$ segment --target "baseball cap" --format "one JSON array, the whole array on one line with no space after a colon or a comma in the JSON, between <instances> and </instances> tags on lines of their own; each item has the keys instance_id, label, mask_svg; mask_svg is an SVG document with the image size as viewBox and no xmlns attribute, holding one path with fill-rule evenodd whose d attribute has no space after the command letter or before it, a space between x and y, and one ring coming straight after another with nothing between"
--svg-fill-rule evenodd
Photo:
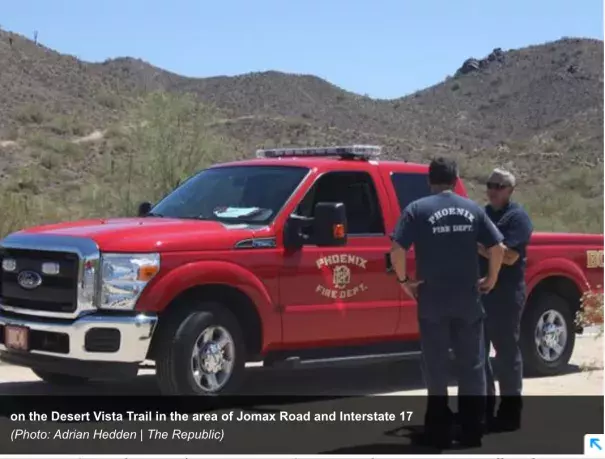
<instances>
[{"instance_id":1,"label":"baseball cap","mask_svg":"<svg viewBox=\"0 0 605 459\"><path fill-rule=\"evenodd\" d=\"M515 176L510 172L499 168L497 168L492 171L487 181L488 184L495 184L499 185L503 187L515 187L516 183Z\"/></svg>"}]
</instances>

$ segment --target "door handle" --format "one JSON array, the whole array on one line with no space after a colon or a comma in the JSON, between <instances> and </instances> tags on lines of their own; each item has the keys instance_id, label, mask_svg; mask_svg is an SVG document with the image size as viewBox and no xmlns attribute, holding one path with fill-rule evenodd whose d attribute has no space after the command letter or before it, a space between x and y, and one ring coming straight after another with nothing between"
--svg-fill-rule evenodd
<instances>
[{"instance_id":1,"label":"door handle","mask_svg":"<svg viewBox=\"0 0 605 459\"><path fill-rule=\"evenodd\" d=\"M386 273L389 274L394 274L394 272L395 272L391 262L390 252L387 252L385 255Z\"/></svg>"}]
</instances>

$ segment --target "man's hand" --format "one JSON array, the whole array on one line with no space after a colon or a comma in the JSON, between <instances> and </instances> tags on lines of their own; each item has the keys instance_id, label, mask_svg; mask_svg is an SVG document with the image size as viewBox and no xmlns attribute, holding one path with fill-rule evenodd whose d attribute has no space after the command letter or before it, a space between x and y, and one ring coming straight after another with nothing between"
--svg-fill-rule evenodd
<instances>
[{"instance_id":1,"label":"man's hand","mask_svg":"<svg viewBox=\"0 0 605 459\"><path fill-rule=\"evenodd\" d=\"M413 280L408 280L407 282L403 283L401 283L401 285L406 294L415 299L417 299L418 295L418 286L423 283L423 281Z\"/></svg>"},{"instance_id":2,"label":"man's hand","mask_svg":"<svg viewBox=\"0 0 605 459\"><path fill-rule=\"evenodd\" d=\"M494 287L496 285L497 279L490 279L490 277L485 277L480 279L478 283L478 287L480 292L485 294L490 292Z\"/></svg>"}]
</instances>

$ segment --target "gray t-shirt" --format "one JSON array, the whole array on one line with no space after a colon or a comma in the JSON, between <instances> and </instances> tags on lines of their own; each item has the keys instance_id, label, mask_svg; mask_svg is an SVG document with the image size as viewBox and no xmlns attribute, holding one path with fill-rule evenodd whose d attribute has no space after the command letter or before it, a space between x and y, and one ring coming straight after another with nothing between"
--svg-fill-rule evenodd
<instances>
[{"instance_id":1,"label":"gray t-shirt","mask_svg":"<svg viewBox=\"0 0 605 459\"><path fill-rule=\"evenodd\" d=\"M489 248L503 241L503 236L479 205L471 200L448 191L437 194L414 201L404 209L392 238L396 242L406 250L414 246L418 280L425 281L419 288L419 316L428 318L445 316L454 317L474 318L483 313L477 283L480 276L479 265L478 242Z\"/></svg>"}]
</instances>

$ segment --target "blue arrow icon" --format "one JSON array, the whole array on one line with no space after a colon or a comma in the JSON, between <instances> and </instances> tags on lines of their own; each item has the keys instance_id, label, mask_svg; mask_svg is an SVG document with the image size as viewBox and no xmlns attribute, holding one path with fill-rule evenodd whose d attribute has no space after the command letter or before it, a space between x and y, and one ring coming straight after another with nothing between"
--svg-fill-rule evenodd
<instances>
[{"instance_id":1,"label":"blue arrow icon","mask_svg":"<svg viewBox=\"0 0 605 459\"><path fill-rule=\"evenodd\" d=\"M590 441L590 448L595 448L599 450L600 452L602 449L602 447L600 445L599 439L597 438L591 438Z\"/></svg>"}]
</instances>

